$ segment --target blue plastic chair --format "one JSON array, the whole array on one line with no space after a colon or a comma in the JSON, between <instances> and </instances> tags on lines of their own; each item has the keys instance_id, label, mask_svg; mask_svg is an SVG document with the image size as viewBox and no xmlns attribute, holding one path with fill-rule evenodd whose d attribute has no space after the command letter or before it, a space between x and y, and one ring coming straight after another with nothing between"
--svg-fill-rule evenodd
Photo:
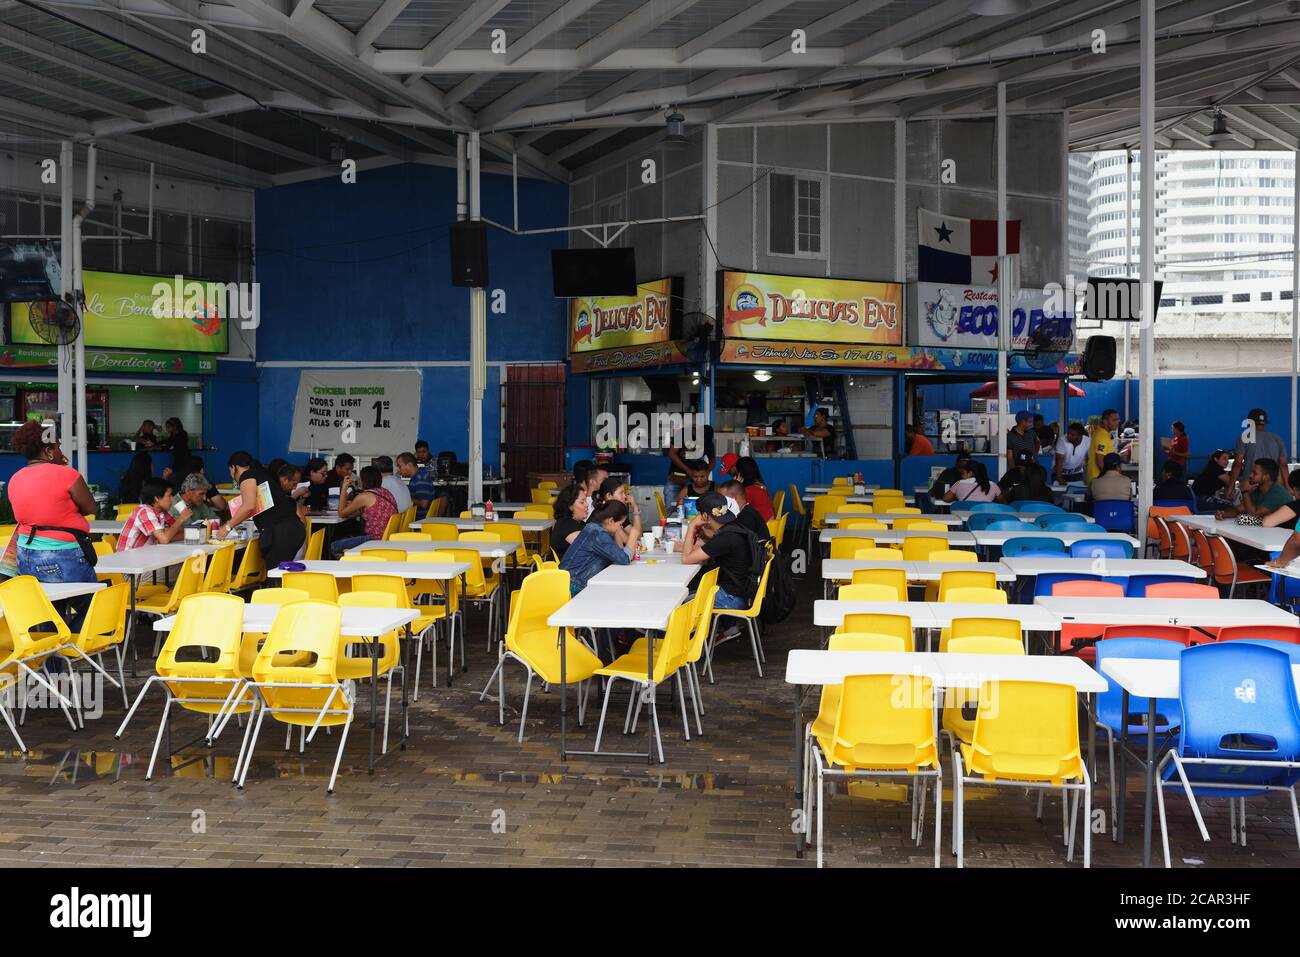
<instances>
[{"instance_id":1,"label":"blue plastic chair","mask_svg":"<svg viewBox=\"0 0 1300 957\"><path fill-rule=\"evenodd\" d=\"M1001 549L1003 557L1032 557L1036 555L1044 557L1060 557L1067 552L1065 546L1061 540L1052 538L1024 537L1022 538L1010 538L1005 541Z\"/></svg>"},{"instance_id":2,"label":"blue plastic chair","mask_svg":"<svg viewBox=\"0 0 1300 957\"><path fill-rule=\"evenodd\" d=\"M1103 539L1099 538L1078 540L1069 546L1070 556L1094 559L1100 557L1120 559L1132 559L1134 552L1131 542L1120 539Z\"/></svg>"},{"instance_id":3,"label":"blue plastic chair","mask_svg":"<svg viewBox=\"0 0 1300 957\"><path fill-rule=\"evenodd\" d=\"M972 531L986 530L996 526L996 528L1007 528L1032 529L1032 526L1016 518L999 513L977 513L970 516L967 520L967 528Z\"/></svg>"},{"instance_id":4,"label":"blue plastic chair","mask_svg":"<svg viewBox=\"0 0 1300 957\"><path fill-rule=\"evenodd\" d=\"M1135 517L1135 511L1133 503L1129 501L1108 500L1093 502L1093 517L1097 524L1108 531L1133 532Z\"/></svg>"},{"instance_id":5,"label":"blue plastic chair","mask_svg":"<svg viewBox=\"0 0 1300 957\"><path fill-rule=\"evenodd\" d=\"M1177 747L1166 754L1157 767L1157 795L1166 868L1170 866L1164 791L1166 787L1183 787L1204 841L1210 840L1195 797L1215 796L1241 800L1242 840L1244 844L1245 797L1274 791L1286 791L1290 796L1297 836L1300 840L1300 810L1293 787L1300 778L1300 713L1289 653L1249 640L1200 645L1184 650L1180 658L1180 704L1183 716L1182 734ZM1232 814L1232 840L1237 842L1236 815Z\"/></svg>"},{"instance_id":6,"label":"blue plastic chair","mask_svg":"<svg viewBox=\"0 0 1300 957\"><path fill-rule=\"evenodd\" d=\"M1109 682L1107 690L1098 695L1096 701L1098 727L1105 733L1108 750L1112 832L1117 826L1117 794L1115 768L1115 738L1123 720L1123 689L1115 682L1107 678L1101 666L1106 658L1178 659L1184 650L1184 644L1159 638L1143 637L1128 637L1100 640L1095 646L1097 672ZM1155 729L1158 735L1175 736L1182 723L1181 707L1177 699L1157 698ZM1131 698L1128 734L1144 737L1147 730L1145 722L1147 703Z\"/></svg>"},{"instance_id":7,"label":"blue plastic chair","mask_svg":"<svg viewBox=\"0 0 1300 957\"><path fill-rule=\"evenodd\" d=\"M1059 506L1052 503L1037 501L1024 501L1015 503L1016 512L1025 513L1063 513L1066 511Z\"/></svg>"},{"instance_id":8,"label":"blue plastic chair","mask_svg":"<svg viewBox=\"0 0 1300 957\"><path fill-rule=\"evenodd\" d=\"M1018 519L1010 518L996 518L984 525L984 530L991 531L1031 531L1035 530L1034 526Z\"/></svg>"},{"instance_id":9,"label":"blue plastic chair","mask_svg":"<svg viewBox=\"0 0 1300 957\"><path fill-rule=\"evenodd\" d=\"M1129 585L1126 590L1126 597L1145 597L1146 588L1150 585L1171 582L1186 582L1196 580L1190 575L1185 576L1162 574L1142 574L1129 576Z\"/></svg>"},{"instance_id":10,"label":"blue plastic chair","mask_svg":"<svg viewBox=\"0 0 1300 957\"><path fill-rule=\"evenodd\" d=\"M1076 517L1073 522L1058 522L1050 526L1046 530L1059 533L1072 533L1097 534L1097 528L1095 524L1081 521Z\"/></svg>"},{"instance_id":11,"label":"blue plastic chair","mask_svg":"<svg viewBox=\"0 0 1300 957\"><path fill-rule=\"evenodd\" d=\"M993 502L984 502L966 503L954 502L949 504L954 508L961 508L973 512L1014 512L1015 510L1009 506L1001 503Z\"/></svg>"},{"instance_id":12,"label":"blue plastic chair","mask_svg":"<svg viewBox=\"0 0 1300 957\"><path fill-rule=\"evenodd\" d=\"M1081 521L1079 515L1059 510L1058 512L1045 512L1038 515L1034 518L1034 524L1041 529L1048 530L1059 524L1076 524Z\"/></svg>"}]
</instances>

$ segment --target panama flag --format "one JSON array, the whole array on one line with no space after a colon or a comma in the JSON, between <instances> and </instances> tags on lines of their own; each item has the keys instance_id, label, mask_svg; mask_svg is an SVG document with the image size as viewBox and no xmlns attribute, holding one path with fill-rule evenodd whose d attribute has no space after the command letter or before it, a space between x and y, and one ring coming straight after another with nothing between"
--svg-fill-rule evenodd
<instances>
[{"instance_id":1,"label":"panama flag","mask_svg":"<svg viewBox=\"0 0 1300 957\"><path fill-rule=\"evenodd\" d=\"M918 209L918 281L969 286L994 286L997 280L998 221L985 219L969 219ZM1007 252L1012 258L1013 268L1018 275L1020 224L1019 220L1007 220Z\"/></svg>"}]
</instances>

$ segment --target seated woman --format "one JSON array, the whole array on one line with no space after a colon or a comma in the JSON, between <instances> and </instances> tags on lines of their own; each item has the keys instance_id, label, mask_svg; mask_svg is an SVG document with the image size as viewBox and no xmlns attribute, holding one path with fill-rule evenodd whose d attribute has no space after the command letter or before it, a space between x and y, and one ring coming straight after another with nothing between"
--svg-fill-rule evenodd
<instances>
[{"instance_id":1,"label":"seated woman","mask_svg":"<svg viewBox=\"0 0 1300 957\"><path fill-rule=\"evenodd\" d=\"M1101 473L1089 484L1089 495L1093 501L1130 501L1132 497L1132 483L1122 472L1122 460L1118 453L1107 453L1103 460Z\"/></svg>"},{"instance_id":2,"label":"seated woman","mask_svg":"<svg viewBox=\"0 0 1300 957\"><path fill-rule=\"evenodd\" d=\"M1027 462L1021 468L1021 480L1004 492L1003 501L1008 504L1023 501L1039 501L1051 503L1055 500L1047 478L1046 468L1036 462Z\"/></svg>"},{"instance_id":3,"label":"seated woman","mask_svg":"<svg viewBox=\"0 0 1300 957\"><path fill-rule=\"evenodd\" d=\"M1227 467L1230 452L1217 448L1209 458L1205 467L1195 478L1192 485L1197 501L1198 511L1209 511L1232 505L1231 474Z\"/></svg>"},{"instance_id":4,"label":"seated woman","mask_svg":"<svg viewBox=\"0 0 1300 957\"><path fill-rule=\"evenodd\" d=\"M617 536L623 521L628 517L628 509L622 502L611 500L595 511L568 547L560 564L560 568L569 572L571 593L575 595L582 591L592 577L610 565L626 565L631 563L632 546L619 546Z\"/></svg>"},{"instance_id":5,"label":"seated woman","mask_svg":"<svg viewBox=\"0 0 1300 957\"><path fill-rule=\"evenodd\" d=\"M171 512L173 501L173 488L166 480L151 478L145 481L141 493L141 504L129 516L118 539L117 548L119 552L154 544L168 544L183 536L184 527L194 514L187 505L175 518Z\"/></svg>"},{"instance_id":6,"label":"seated woman","mask_svg":"<svg viewBox=\"0 0 1300 957\"><path fill-rule=\"evenodd\" d=\"M586 495L581 485L572 483L561 490L553 504L553 513L555 520L550 536L550 545L558 560L563 558L565 552L581 530L590 514Z\"/></svg>"},{"instance_id":7,"label":"seated woman","mask_svg":"<svg viewBox=\"0 0 1300 957\"><path fill-rule=\"evenodd\" d=\"M982 463L969 459L962 459L956 467L960 476L943 495L943 502L995 502L998 497L998 487L989 480L986 466Z\"/></svg>"},{"instance_id":8,"label":"seated woman","mask_svg":"<svg viewBox=\"0 0 1300 957\"><path fill-rule=\"evenodd\" d=\"M337 558L349 549L369 541L382 539L390 517L398 512L396 501L390 492L382 487L383 475L375 466L366 466L360 470L361 491L352 493L352 476L344 479L340 489L338 514L341 519L357 514L361 515L365 534L337 540L331 544L331 552Z\"/></svg>"},{"instance_id":9,"label":"seated woman","mask_svg":"<svg viewBox=\"0 0 1300 957\"><path fill-rule=\"evenodd\" d=\"M757 461L752 457L747 456L737 459L734 468L734 477L744 485L746 502L756 510L765 523L774 517L774 509L770 495L765 485Z\"/></svg>"},{"instance_id":10,"label":"seated woman","mask_svg":"<svg viewBox=\"0 0 1300 957\"><path fill-rule=\"evenodd\" d=\"M594 505L596 509L603 507L607 502L616 501L623 503L629 510L629 519L621 525L616 536L616 543L621 547L628 546L639 540L643 529L638 504L627 494L627 487L621 479L608 476L598 488L594 496Z\"/></svg>"}]
</instances>

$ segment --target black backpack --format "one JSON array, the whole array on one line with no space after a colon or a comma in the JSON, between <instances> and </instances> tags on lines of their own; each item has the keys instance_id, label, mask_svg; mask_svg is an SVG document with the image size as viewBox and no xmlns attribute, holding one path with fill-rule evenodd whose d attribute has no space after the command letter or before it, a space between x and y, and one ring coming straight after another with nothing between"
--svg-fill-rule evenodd
<instances>
[{"instance_id":1,"label":"black backpack","mask_svg":"<svg viewBox=\"0 0 1300 957\"><path fill-rule=\"evenodd\" d=\"M797 603L797 593L795 589L792 567L793 558L788 551L784 553L778 551L773 559L768 579L767 591L760 617L763 624L774 624L784 621L790 615Z\"/></svg>"},{"instance_id":2,"label":"black backpack","mask_svg":"<svg viewBox=\"0 0 1300 957\"><path fill-rule=\"evenodd\" d=\"M752 532L735 521L722 526L717 533L719 535L726 534L743 536L749 555L749 567L745 577L743 594L735 594L729 586L730 582L718 581L725 591L751 605L754 599L763 572L766 559L766 550L760 545Z\"/></svg>"}]
</instances>

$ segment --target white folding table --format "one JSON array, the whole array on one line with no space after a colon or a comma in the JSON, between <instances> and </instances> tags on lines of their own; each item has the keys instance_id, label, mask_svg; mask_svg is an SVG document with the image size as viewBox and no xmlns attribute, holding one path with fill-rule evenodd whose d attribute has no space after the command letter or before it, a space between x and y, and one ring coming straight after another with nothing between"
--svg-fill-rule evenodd
<instances>
[{"instance_id":1,"label":"white folding table","mask_svg":"<svg viewBox=\"0 0 1300 957\"><path fill-rule=\"evenodd\" d=\"M1107 598L1039 596L1034 602L1059 618L1062 622L1103 625L1116 624L1158 624L1213 627L1222 627L1240 624L1266 624L1297 625L1297 617L1265 601L1256 599L1218 599L1198 600L1155 598Z\"/></svg>"},{"instance_id":2,"label":"white folding table","mask_svg":"<svg viewBox=\"0 0 1300 957\"><path fill-rule=\"evenodd\" d=\"M835 488L842 488L846 486L836 486L820 484L821 485L809 485L804 488L804 500L809 500L815 496L825 494ZM862 487L866 493L870 493L877 490L881 487L876 484L863 484Z\"/></svg>"},{"instance_id":3,"label":"white folding table","mask_svg":"<svg viewBox=\"0 0 1300 957\"><path fill-rule=\"evenodd\" d=\"M635 589L647 586L680 588L686 588L700 570L700 566L666 562L653 564L639 562L627 565L611 565L588 580L588 587L595 585L611 588L631 587L625 594L629 599L637 596Z\"/></svg>"},{"instance_id":4,"label":"white folding table","mask_svg":"<svg viewBox=\"0 0 1300 957\"><path fill-rule=\"evenodd\" d=\"M1051 538L1060 541L1067 547L1077 541L1106 540L1115 540L1126 541L1135 548L1139 547L1139 542L1133 536L1123 533L1107 532L1099 528L1095 531L1082 532L1072 531L1054 531L1035 528L1020 530L984 530L972 532L976 544L982 548L1000 547L1008 540L1014 538Z\"/></svg>"},{"instance_id":5,"label":"white folding table","mask_svg":"<svg viewBox=\"0 0 1300 957\"><path fill-rule=\"evenodd\" d=\"M1131 559L1072 557L1063 555L1059 557L1017 557L1003 558L1001 563L1019 577L1034 577L1040 574L1096 574L1106 576L1163 575L1184 577L1188 579L1203 579L1207 576L1203 568L1183 561L1159 559Z\"/></svg>"},{"instance_id":6,"label":"white folding table","mask_svg":"<svg viewBox=\"0 0 1300 957\"><path fill-rule=\"evenodd\" d=\"M400 629L404 630L407 639L402 680L402 720L401 749L405 750L405 740L409 733L408 720L407 672L409 666L410 624L419 616L415 610L406 608L349 606L341 609L340 637L349 639L358 638L372 645L381 636ZM281 606L274 604L245 604L242 630L246 632L268 635ZM372 674L370 702L370 729L368 773L374 774L378 675L378 657L371 652ZM168 616L155 621L154 631L170 633L177 616Z\"/></svg>"},{"instance_id":7,"label":"white folding table","mask_svg":"<svg viewBox=\"0 0 1300 957\"><path fill-rule=\"evenodd\" d=\"M597 755L631 757L642 757L641 753L574 751L567 750L567 643L564 639L565 628L621 628L643 630L647 633L647 678L652 680L654 664L654 632L665 631L670 617L687 594L686 588L657 587L640 589L632 599L624 591L608 588L584 590L548 617L548 625L558 629L560 652L561 760L566 760L569 755ZM647 763L652 763L654 751L654 721L647 721Z\"/></svg>"},{"instance_id":8,"label":"white folding table","mask_svg":"<svg viewBox=\"0 0 1300 957\"><path fill-rule=\"evenodd\" d=\"M824 559L821 564L822 578L829 581L851 581L854 572L861 569L900 568L904 571L909 582L938 582L945 571L978 571L994 573L998 582L1016 581L1016 575L1002 562L888 561L845 559Z\"/></svg>"},{"instance_id":9,"label":"white folding table","mask_svg":"<svg viewBox=\"0 0 1300 957\"><path fill-rule=\"evenodd\" d=\"M1052 513L1034 512L1003 512L999 511L994 513L999 519L1016 519L1032 523L1044 514L1063 514L1059 512ZM954 507L951 513L953 517L959 517L964 524L973 515L990 513ZM1095 518L1077 513L1068 513L1072 519L1095 524ZM951 503L955 506L959 503Z\"/></svg>"},{"instance_id":10,"label":"white folding table","mask_svg":"<svg viewBox=\"0 0 1300 957\"><path fill-rule=\"evenodd\" d=\"M487 520L483 518L458 518L436 517L427 519L419 519L411 523L411 530L419 531L425 525L429 524L452 525L459 531L482 531ZM536 533L546 531L553 527L555 523L553 519L520 519L503 517L495 520L501 522L519 526L522 531Z\"/></svg>"},{"instance_id":11,"label":"white folding table","mask_svg":"<svg viewBox=\"0 0 1300 957\"><path fill-rule=\"evenodd\" d=\"M1267 528L1262 526L1238 525L1234 519L1216 519L1211 515L1169 515L1164 517L1166 521L1173 521L1195 527L1205 532L1267 552L1280 551L1293 532L1289 529L1279 527Z\"/></svg>"},{"instance_id":12,"label":"white folding table","mask_svg":"<svg viewBox=\"0 0 1300 957\"><path fill-rule=\"evenodd\" d=\"M947 526L958 526L962 525L962 520L953 515L901 513L873 513L837 512L825 515L825 522L829 525L837 525L843 521L862 519L874 520L891 526L899 519L930 521Z\"/></svg>"},{"instance_id":13,"label":"white folding table","mask_svg":"<svg viewBox=\"0 0 1300 957\"><path fill-rule=\"evenodd\" d=\"M871 539L880 545L891 544L899 544L906 538L944 538L953 546L973 546L977 540L973 537L974 533L957 531L874 529L835 529L827 528L820 531L819 540L823 545L837 538L846 537Z\"/></svg>"}]
</instances>

